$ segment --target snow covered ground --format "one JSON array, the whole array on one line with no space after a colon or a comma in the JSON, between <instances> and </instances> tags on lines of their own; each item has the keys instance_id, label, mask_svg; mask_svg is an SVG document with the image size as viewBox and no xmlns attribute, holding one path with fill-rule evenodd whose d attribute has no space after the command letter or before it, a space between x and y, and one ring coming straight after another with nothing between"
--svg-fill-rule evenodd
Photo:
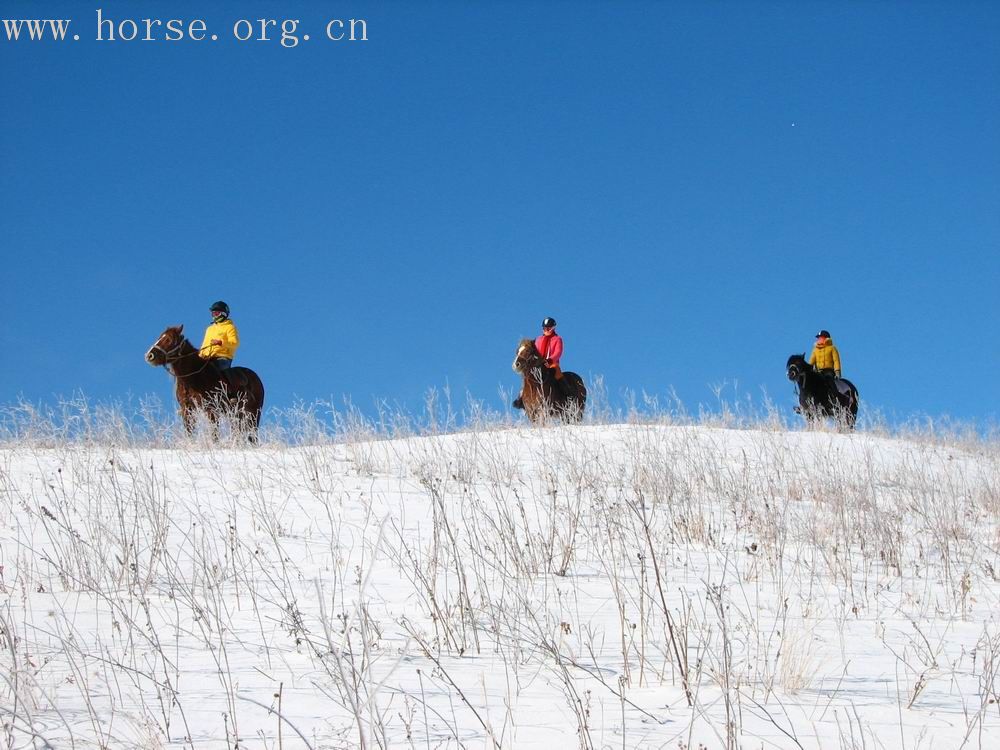
<instances>
[{"instance_id":1,"label":"snow covered ground","mask_svg":"<svg viewBox=\"0 0 1000 750\"><path fill-rule=\"evenodd\" d=\"M0 747L348 748L1000 748L1000 450L995 442L953 444L858 435L644 425L482 430L445 436L298 447L121 449L106 445L0 447Z\"/></svg>"}]
</instances>

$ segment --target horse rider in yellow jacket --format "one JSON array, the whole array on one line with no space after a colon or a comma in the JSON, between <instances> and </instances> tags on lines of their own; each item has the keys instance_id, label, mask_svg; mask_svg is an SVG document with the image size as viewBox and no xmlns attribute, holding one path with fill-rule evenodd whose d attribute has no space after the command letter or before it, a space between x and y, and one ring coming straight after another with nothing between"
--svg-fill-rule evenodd
<instances>
[{"instance_id":1,"label":"horse rider in yellow jacket","mask_svg":"<svg viewBox=\"0 0 1000 750\"><path fill-rule=\"evenodd\" d=\"M816 342L809 361L819 373L831 378L841 379L842 375L840 355L833 343L829 331L821 330L816 336Z\"/></svg>"},{"instance_id":2,"label":"horse rider in yellow jacket","mask_svg":"<svg viewBox=\"0 0 1000 750\"><path fill-rule=\"evenodd\" d=\"M213 363L220 370L226 370L230 368L236 351L239 346L239 335L235 324L229 319L230 311L229 306L223 301L217 301L211 305L210 310L213 320L206 330L199 356Z\"/></svg>"}]
</instances>

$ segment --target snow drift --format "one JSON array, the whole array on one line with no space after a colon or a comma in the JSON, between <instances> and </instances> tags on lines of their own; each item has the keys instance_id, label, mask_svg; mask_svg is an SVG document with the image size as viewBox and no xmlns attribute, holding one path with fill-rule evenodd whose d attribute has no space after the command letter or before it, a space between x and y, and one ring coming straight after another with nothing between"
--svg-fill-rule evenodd
<instances>
[{"instance_id":1,"label":"snow drift","mask_svg":"<svg viewBox=\"0 0 1000 750\"><path fill-rule=\"evenodd\" d=\"M476 431L444 436L295 447L123 449L105 445L7 446L0 451L0 737L5 747L215 748L470 747L774 748L994 747L1000 732L1000 524L1000 451L990 442L954 445L858 435L644 425Z\"/></svg>"}]
</instances>

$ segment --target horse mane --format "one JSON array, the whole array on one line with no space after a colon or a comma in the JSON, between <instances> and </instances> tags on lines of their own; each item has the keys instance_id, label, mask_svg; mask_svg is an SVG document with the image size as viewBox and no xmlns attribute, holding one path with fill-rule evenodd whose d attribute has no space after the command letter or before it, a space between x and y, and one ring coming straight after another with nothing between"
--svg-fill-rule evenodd
<instances>
[{"instance_id":1,"label":"horse mane","mask_svg":"<svg viewBox=\"0 0 1000 750\"><path fill-rule=\"evenodd\" d=\"M525 350L525 359L530 362L539 363L543 363L544 359L535 345L534 339L528 338L523 338L518 345L518 351ZM545 377L554 376L548 368L543 368L543 374Z\"/></svg>"},{"instance_id":2,"label":"horse mane","mask_svg":"<svg viewBox=\"0 0 1000 750\"><path fill-rule=\"evenodd\" d=\"M187 356L192 352L197 353L198 351L188 338L183 333L183 324L180 325L168 327L167 331L173 333L177 338L177 346L181 348L182 356Z\"/></svg>"}]
</instances>

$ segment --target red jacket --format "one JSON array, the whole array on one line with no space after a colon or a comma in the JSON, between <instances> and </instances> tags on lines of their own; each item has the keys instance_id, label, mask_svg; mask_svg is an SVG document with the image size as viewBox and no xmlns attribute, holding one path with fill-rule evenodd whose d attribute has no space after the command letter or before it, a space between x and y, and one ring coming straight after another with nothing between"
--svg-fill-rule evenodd
<instances>
[{"instance_id":1,"label":"red jacket","mask_svg":"<svg viewBox=\"0 0 1000 750\"><path fill-rule=\"evenodd\" d=\"M551 361L554 365L558 365L563 352L563 340L558 334L554 333L551 336L541 335L536 338L535 343L535 348L543 358Z\"/></svg>"}]
</instances>

